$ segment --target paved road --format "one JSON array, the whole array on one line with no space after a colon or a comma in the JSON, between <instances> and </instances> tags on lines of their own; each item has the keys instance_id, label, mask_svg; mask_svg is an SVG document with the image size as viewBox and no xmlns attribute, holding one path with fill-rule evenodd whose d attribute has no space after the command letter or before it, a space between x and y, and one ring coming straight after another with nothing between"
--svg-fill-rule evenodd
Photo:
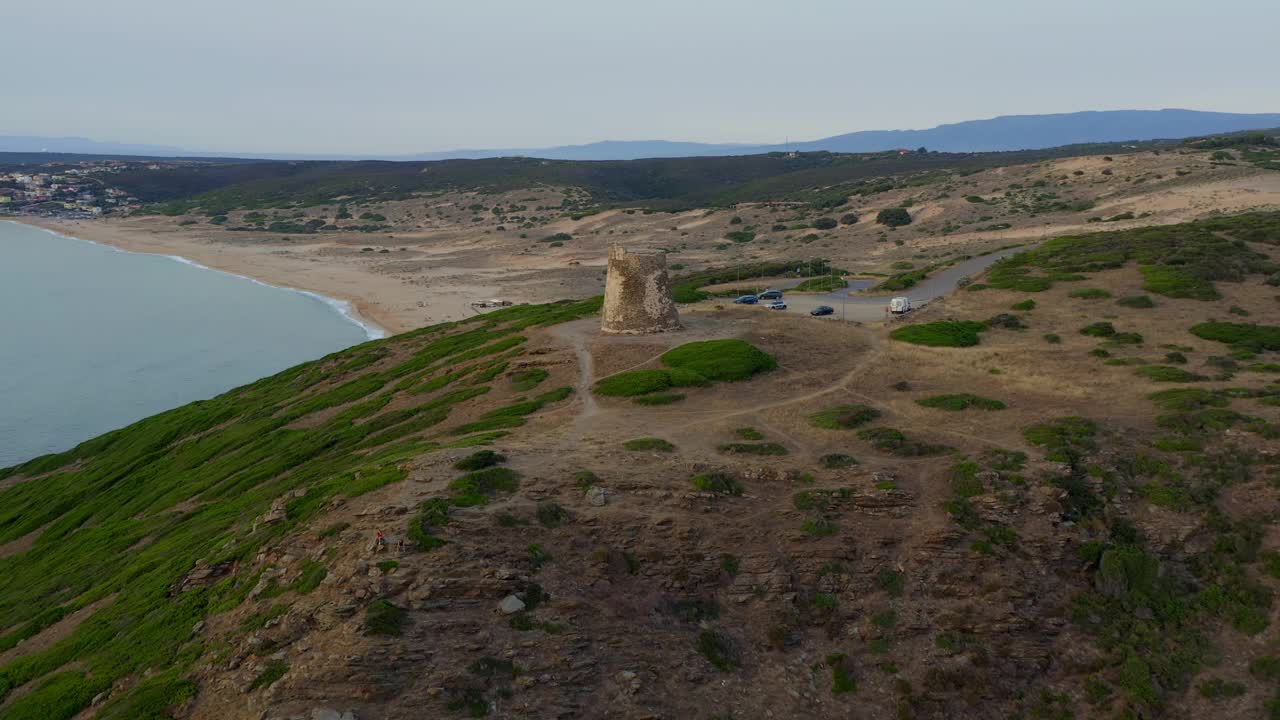
<instances>
[{"instance_id":1,"label":"paved road","mask_svg":"<svg viewBox=\"0 0 1280 720\"><path fill-rule=\"evenodd\" d=\"M828 305L835 309L835 314L825 318L862 322L882 321L890 298L906 295L916 307L954 291L961 277L973 277L1000 259L1024 251L1026 247L1004 250L988 255L971 258L932 275L906 291L881 295L848 294L875 284L870 281L850 281L850 290L821 294L795 293L784 296L788 306L787 312L806 315L814 308L820 305ZM778 282L774 287L785 290L800 283L801 279ZM767 311L762 304L757 307Z\"/></svg>"}]
</instances>

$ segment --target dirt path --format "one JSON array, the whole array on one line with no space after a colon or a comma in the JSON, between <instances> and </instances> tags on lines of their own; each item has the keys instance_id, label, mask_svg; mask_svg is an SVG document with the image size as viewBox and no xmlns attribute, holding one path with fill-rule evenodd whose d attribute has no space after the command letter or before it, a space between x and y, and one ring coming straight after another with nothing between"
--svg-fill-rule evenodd
<instances>
[{"instance_id":1,"label":"dirt path","mask_svg":"<svg viewBox=\"0 0 1280 720\"><path fill-rule=\"evenodd\" d=\"M569 344L577 358L579 374L574 386L578 410L574 415L571 436L574 441L584 436L586 423L600 411L592 390L595 380L594 359L589 346L589 338L596 330L594 322L589 327L580 322L573 322L554 326L550 331L553 336Z\"/></svg>"}]
</instances>

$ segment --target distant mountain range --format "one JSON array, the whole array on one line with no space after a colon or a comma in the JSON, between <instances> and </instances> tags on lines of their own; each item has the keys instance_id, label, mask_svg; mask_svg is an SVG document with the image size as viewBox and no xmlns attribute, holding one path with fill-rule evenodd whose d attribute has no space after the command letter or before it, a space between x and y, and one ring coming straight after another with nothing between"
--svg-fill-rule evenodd
<instances>
[{"instance_id":1,"label":"distant mountain range","mask_svg":"<svg viewBox=\"0 0 1280 720\"><path fill-rule=\"evenodd\" d=\"M858 153L922 147L944 152L982 152L1038 149L1085 143L1172 139L1256 129L1280 128L1280 113L1244 114L1165 109L1159 110L1086 111L1073 113L1007 116L940 125L930 129L861 131L814 140L787 144L718 144L657 140L635 141L611 141L543 148L471 149L392 156L337 154L239 153L210 153L169 146L104 142L75 137L57 138L22 136L0 136L0 152L46 152L159 157L237 157L288 160L422 160L473 159L518 156L568 160L624 160L646 158L742 155L789 150Z\"/></svg>"}]
</instances>

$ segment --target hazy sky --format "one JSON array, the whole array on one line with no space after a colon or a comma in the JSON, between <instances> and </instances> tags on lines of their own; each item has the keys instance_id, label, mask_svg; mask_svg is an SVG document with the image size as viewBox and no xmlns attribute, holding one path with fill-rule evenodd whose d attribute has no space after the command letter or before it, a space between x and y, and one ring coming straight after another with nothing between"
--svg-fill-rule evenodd
<instances>
[{"instance_id":1,"label":"hazy sky","mask_svg":"<svg viewBox=\"0 0 1280 720\"><path fill-rule=\"evenodd\" d=\"M668 139L725 142L765 142L814 138L856 130L912 128L997 115L1100 109L1177 107L1238 112L1280 112L1277 0L907 0L876 2L821 0L283 0L7 0L0 16L0 135L78 135L113 141L168 144L219 152L403 153L471 147L533 147L611 139Z\"/></svg>"}]
</instances>

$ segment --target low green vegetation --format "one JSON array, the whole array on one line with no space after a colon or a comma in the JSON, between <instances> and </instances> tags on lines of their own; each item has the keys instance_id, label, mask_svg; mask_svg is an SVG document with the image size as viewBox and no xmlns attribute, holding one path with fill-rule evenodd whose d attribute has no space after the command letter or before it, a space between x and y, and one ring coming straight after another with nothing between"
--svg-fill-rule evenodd
<instances>
[{"instance_id":1,"label":"low green vegetation","mask_svg":"<svg viewBox=\"0 0 1280 720\"><path fill-rule=\"evenodd\" d=\"M253 691L261 688L268 687L288 673L289 669L289 665L285 662L281 660L274 660L267 663L250 684L249 690Z\"/></svg>"},{"instance_id":2,"label":"low green vegetation","mask_svg":"<svg viewBox=\"0 0 1280 720\"><path fill-rule=\"evenodd\" d=\"M1280 351L1280 326L1274 326L1214 321L1197 324L1190 329L1191 333L1203 339L1231 345L1233 349L1238 349L1256 353L1267 351Z\"/></svg>"},{"instance_id":3,"label":"low green vegetation","mask_svg":"<svg viewBox=\"0 0 1280 720\"><path fill-rule=\"evenodd\" d=\"M1190 372L1181 368L1171 366L1151 365L1138 368L1133 371L1139 376L1157 382L1196 382L1206 380L1205 376Z\"/></svg>"},{"instance_id":4,"label":"low green vegetation","mask_svg":"<svg viewBox=\"0 0 1280 720\"><path fill-rule=\"evenodd\" d=\"M675 446L670 442L660 438L654 438L650 437L630 440L624 443L625 449L632 451L648 451L671 452L675 451Z\"/></svg>"},{"instance_id":5,"label":"low green vegetation","mask_svg":"<svg viewBox=\"0 0 1280 720\"><path fill-rule=\"evenodd\" d=\"M904 290L913 287L926 278L936 270L936 266L931 265L926 267L909 270L892 275L875 287L876 291L892 292Z\"/></svg>"},{"instance_id":6,"label":"low green vegetation","mask_svg":"<svg viewBox=\"0 0 1280 720\"><path fill-rule=\"evenodd\" d=\"M641 369L616 374L599 380L593 389L595 393L608 396L625 397L641 396L659 392L675 387L685 387L704 386L710 384L707 379L695 373L662 369Z\"/></svg>"},{"instance_id":7,"label":"low green vegetation","mask_svg":"<svg viewBox=\"0 0 1280 720\"><path fill-rule=\"evenodd\" d=\"M1148 295L1136 295L1119 298L1115 304L1125 307L1139 309L1149 309L1155 307L1154 301Z\"/></svg>"},{"instance_id":8,"label":"low green vegetation","mask_svg":"<svg viewBox=\"0 0 1280 720\"><path fill-rule=\"evenodd\" d=\"M815 292L826 293L847 288L849 283L842 276L836 275L828 275L806 279L791 289L792 292Z\"/></svg>"},{"instance_id":9,"label":"low green vegetation","mask_svg":"<svg viewBox=\"0 0 1280 720\"><path fill-rule=\"evenodd\" d=\"M966 393L933 396L915 401L920 405L931 408L958 411L974 408L985 410L1004 410L1006 406L1004 402Z\"/></svg>"},{"instance_id":10,"label":"low green vegetation","mask_svg":"<svg viewBox=\"0 0 1280 720\"><path fill-rule=\"evenodd\" d=\"M453 506L468 507L486 504L498 492L514 492L518 486L519 474L508 468L490 467L485 469L468 473L450 482L448 488L453 494L449 501Z\"/></svg>"},{"instance_id":11,"label":"low green vegetation","mask_svg":"<svg viewBox=\"0 0 1280 720\"><path fill-rule=\"evenodd\" d=\"M893 208L886 208L879 211L876 218L876 222L891 228L905 226L911 224L912 218L908 210L902 207L895 207Z\"/></svg>"},{"instance_id":12,"label":"low green vegetation","mask_svg":"<svg viewBox=\"0 0 1280 720\"><path fill-rule=\"evenodd\" d=\"M900 457L919 457L946 454L952 452L952 448L942 445L925 443L910 437L895 429L882 427L875 427L862 430L858 432L858 437L869 442L878 450Z\"/></svg>"},{"instance_id":13,"label":"low green vegetation","mask_svg":"<svg viewBox=\"0 0 1280 720\"><path fill-rule=\"evenodd\" d=\"M695 476L689 480L693 486L700 491L726 495L738 496L743 494L744 488L736 479L725 473L716 471Z\"/></svg>"},{"instance_id":14,"label":"low green vegetation","mask_svg":"<svg viewBox=\"0 0 1280 720\"><path fill-rule=\"evenodd\" d=\"M909 325L894 330L889 334L893 339L914 344L935 347L970 347L979 344L979 334L988 328L987 324L975 321L953 321L948 320Z\"/></svg>"},{"instance_id":15,"label":"low green vegetation","mask_svg":"<svg viewBox=\"0 0 1280 720\"><path fill-rule=\"evenodd\" d=\"M771 442L762 442L760 443L731 443L720 445L718 449L722 452L734 454L778 456L788 454L786 447L780 444Z\"/></svg>"},{"instance_id":16,"label":"low green vegetation","mask_svg":"<svg viewBox=\"0 0 1280 720\"><path fill-rule=\"evenodd\" d=\"M1111 297L1111 293L1105 290L1097 288L1083 288L1074 290L1069 293L1069 297L1080 299L1105 299Z\"/></svg>"},{"instance_id":17,"label":"low green vegetation","mask_svg":"<svg viewBox=\"0 0 1280 720\"><path fill-rule=\"evenodd\" d=\"M1044 291L1057 283L1083 280L1091 273L1120 268L1136 262L1143 277L1145 291L1167 297L1212 300L1220 297L1213 283L1239 281L1252 274L1271 274L1278 268L1267 256L1250 248L1244 241L1272 244L1280 243L1280 236L1275 230L1280 213L1264 212L1211 218L1183 224L1059 237L1048 241L1033 249L1002 260L993 265L984 284L989 287L1028 292Z\"/></svg>"},{"instance_id":18,"label":"low green vegetation","mask_svg":"<svg viewBox=\"0 0 1280 720\"><path fill-rule=\"evenodd\" d=\"M506 461L506 457L492 450L487 449L478 451L454 463L453 467L458 470L467 471L472 471L481 470L501 464Z\"/></svg>"},{"instance_id":19,"label":"low green vegetation","mask_svg":"<svg viewBox=\"0 0 1280 720\"><path fill-rule=\"evenodd\" d=\"M20 699L5 706L4 715L34 717L67 719L85 710L96 695L114 687L114 695L99 712L117 717L161 717L169 706L153 704L170 699L179 704L193 692L186 678L205 649L190 634L196 622L248 605L246 614L263 616L265 599L248 599L262 571L254 560L261 550L287 534L308 532L321 543L341 539L346 526L327 516L335 501L377 491L405 479L404 461L442 449L491 443L502 434L491 430L469 433L450 425L451 410L486 393L488 385L411 392L429 377L458 374L493 363L501 355L522 352L522 329L574 320L599 310L599 300L514 307L357 346L199 402L168 411L60 452L0 472L0 545L36 532L38 539L30 549L0 559L0 628L47 627L58 618L112 597L67 633L0 666L0 704L17 688L26 686ZM322 562L311 560L298 563L294 581L269 585L263 596L312 593L327 572ZM202 558L210 567L241 568L187 592L173 592ZM386 630L387 607L368 605L371 630ZM254 524L280 500L284 515L273 523Z\"/></svg>"},{"instance_id":20,"label":"low green vegetation","mask_svg":"<svg viewBox=\"0 0 1280 720\"><path fill-rule=\"evenodd\" d=\"M648 406L661 406L675 403L684 400L686 395L678 393L652 393L633 398L632 402L639 405Z\"/></svg>"},{"instance_id":21,"label":"low green vegetation","mask_svg":"<svg viewBox=\"0 0 1280 720\"><path fill-rule=\"evenodd\" d=\"M371 636L383 636L398 637L403 635L404 629L410 623L407 611L386 600L377 600L370 604L367 609L364 625L365 634Z\"/></svg>"},{"instance_id":22,"label":"low green vegetation","mask_svg":"<svg viewBox=\"0 0 1280 720\"><path fill-rule=\"evenodd\" d=\"M1080 329L1080 334L1093 337L1109 337L1116 335L1116 329L1112 323L1105 321L1099 321L1086 326Z\"/></svg>"},{"instance_id":23,"label":"low green vegetation","mask_svg":"<svg viewBox=\"0 0 1280 720\"><path fill-rule=\"evenodd\" d=\"M1037 305L1035 299L1027 299L1010 305L1012 310L1021 312L1034 310Z\"/></svg>"},{"instance_id":24,"label":"low green vegetation","mask_svg":"<svg viewBox=\"0 0 1280 720\"><path fill-rule=\"evenodd\" d=\"M519 392L526 392L532 389L549 377L549 372L541 368L531 368L513 373L511 377L513 389Z\"/></svg>"},{"instance_id":25,"label":"low green vegetation","mask_svg":"<svg viewBox=\"0 0 1280 720\"><path fill-rule=\"evenodd\" d=\"M855 457L841 453L833 453L824 455L819 459L823 467L830 469L841 469L859 465L858 461Z\"/></svg>"},{"instance_id":26,"label":"low green vegetation","mask_svg":"<svg viewBox=\"0 0 1280 720\"><path fill-rule=\"evenodd\" d=\"M747 380L759 373L776 369L777 363L771 356L745 341L734 339L724 339L687 343L669 351L661 356L662 363L674 369L692 372L714 382L722 381L731 382Z\"/></svg>"},{"instance_id":27,"label":"low green vegetation","mask_svg":"<svg viewBox=\"0 0 1280 720\"><path fill-rule=\"evenodd\" d=\"M833 407L809 416L809 423L820 428L836 430L857 428L880 417L880 412L876 409L866 405L856 404L847 404Z\"/></svg>"},{"instance_id":28,"label":"low green vegetation","mask_svg":"<svg viewBox=\"0 0 1280 720\"><path fill-rule=\"evenodd\" d=\"M748 380L757 374L775 369L778 365L772 357L750 344L736 338L688 343L663 354L660 359L667 368L633 370L606 377L596 383L594 392L601 395L636 398L658 394L671 395L662 391L675 387L690 387L705 386L715 382L732 382ZM649 404L665 404L676 401L663 399Z\"/></svg>"}]
</instances>

